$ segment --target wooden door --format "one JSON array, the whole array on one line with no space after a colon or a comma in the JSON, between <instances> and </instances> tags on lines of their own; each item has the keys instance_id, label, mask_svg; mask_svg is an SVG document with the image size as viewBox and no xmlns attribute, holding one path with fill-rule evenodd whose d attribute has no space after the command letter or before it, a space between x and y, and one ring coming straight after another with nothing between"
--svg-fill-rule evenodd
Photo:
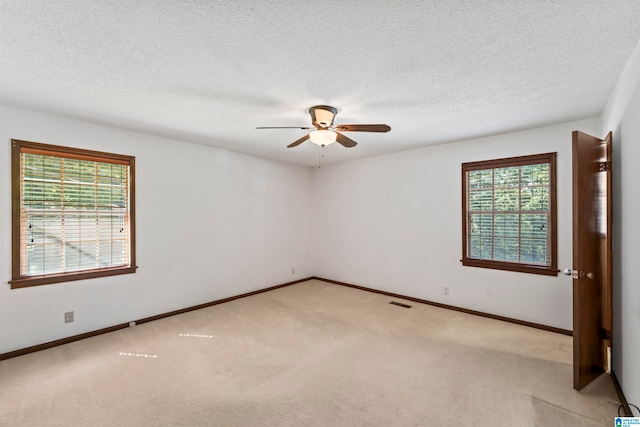
<instances>
[{"instance_id":1,"label":"wooden door","mask_svg":"<svg viewBox=\"0 0 640 427\"><path fill-rule=\"evenodd\" d=\"M573 134L573 328L574 389L580 390L608 369L608 350L611 346L612 330L612 237L611 220L612 216L611 183L611 132L604 141L575 130Z\"/></svg>"}]
</instances>

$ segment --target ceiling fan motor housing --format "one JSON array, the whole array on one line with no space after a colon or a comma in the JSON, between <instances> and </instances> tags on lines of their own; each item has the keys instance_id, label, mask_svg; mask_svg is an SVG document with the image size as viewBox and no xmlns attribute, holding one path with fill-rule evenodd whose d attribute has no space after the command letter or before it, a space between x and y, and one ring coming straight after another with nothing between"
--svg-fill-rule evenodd
<instances>
[{"instance_id":1,"label":"ceiling fan motor housing","mask_svg":"<svg viewBox=\"0 0 640 427\"><path fill-rule=\"evenodd\" d=\"M312 119L312 124L318 129L326 129L330 128L333 124L334 117L337 113L337 109L333 107L324 105L317 105L319 106L314 106L309 109L310 114Z\"/></svg>"}]
</instances>

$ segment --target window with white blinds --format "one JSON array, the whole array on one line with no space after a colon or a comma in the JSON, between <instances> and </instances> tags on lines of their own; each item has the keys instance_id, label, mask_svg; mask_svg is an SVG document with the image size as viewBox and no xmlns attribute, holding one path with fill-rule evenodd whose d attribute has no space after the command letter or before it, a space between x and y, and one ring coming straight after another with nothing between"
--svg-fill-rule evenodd
<instances>
[{"instance_id":1,"label":"window with white blinds","mask_svg":"<svg viewBox=\"0 0 640 427\"><path fill-rule=\"evenodd\" d=\"M13 140L13 147L13 274L12 287L19 287L135 272L134 217L133 179L134 157Z\"/></svg>"},{"instance_id":2,"label":"window with white blinds","mask_svg":"<svg viewBox=\"0 0 640 427\"><path fill-rule=\"evenodd\" d=\"M545 274L557 274L556 255L556 246L555 153L545 154L477 162L463 164L463 265Z\"/></svg>"}]
</instances>

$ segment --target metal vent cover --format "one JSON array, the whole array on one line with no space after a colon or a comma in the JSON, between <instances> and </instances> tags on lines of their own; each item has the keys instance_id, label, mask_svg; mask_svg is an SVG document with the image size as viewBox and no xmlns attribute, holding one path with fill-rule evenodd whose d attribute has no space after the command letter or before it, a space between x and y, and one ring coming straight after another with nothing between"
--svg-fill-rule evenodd
<instances>
[{"instance_id":1,"label":"metal vent cover","mask_svg":"<svg viewBox=\"0 0 640 427\"><path fill-rule=\"evenodd\" d=\"M392 301L388 303L394 305L396 305L405 308L410 308L413 306L409 305L394 301Z\"/></svg>"}]
</instances>

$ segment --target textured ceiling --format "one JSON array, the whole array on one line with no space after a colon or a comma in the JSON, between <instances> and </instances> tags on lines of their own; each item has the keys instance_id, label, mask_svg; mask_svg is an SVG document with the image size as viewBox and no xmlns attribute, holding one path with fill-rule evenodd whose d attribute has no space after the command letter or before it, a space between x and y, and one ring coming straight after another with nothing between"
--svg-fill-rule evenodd
<instances>
[{"instance_id":1,"label":"textured ceiling","mask_svg":"<svg viewBox=\"0 0 640 427\"><path fill-rule=\"evenodd\" d=\"M0 102L310 166L317 165L320 148L309 142L288 150L286 145L304 135L302 130L256 130L255 126L309 126L308 107L324 103L339 108L335 123L386 123L393 128L388 134L347 133L360 144L348 149L337 144L324 148L325 163L416 148L445 142L539 126L598 115L625 64L640 39L640 0L435 1L413 0L324 1L102 0L0 0Z\"/></svg>"}]
</instances>

